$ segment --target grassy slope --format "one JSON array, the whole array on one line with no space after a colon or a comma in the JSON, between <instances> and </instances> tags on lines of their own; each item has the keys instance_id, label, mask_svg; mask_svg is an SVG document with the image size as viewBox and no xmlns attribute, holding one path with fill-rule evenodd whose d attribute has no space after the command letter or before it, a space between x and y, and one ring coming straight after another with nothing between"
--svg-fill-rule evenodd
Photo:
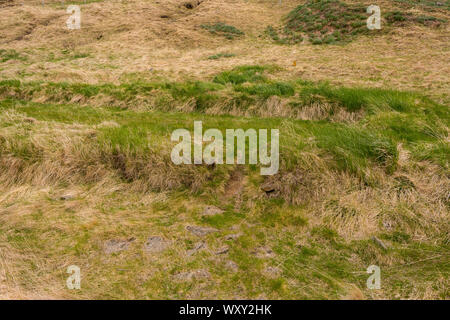
<instances>
[{"instance_id":1,"label":"grassy slope","mask_svg":"<svg viewBox=\"0 0 450 320\"><path fill-rule=\"evenodd\" d=\"M59 259L80 265L86 274L79 297L116 298L256 297L287 298L337 298L348 295L371 296L372 292L364 290L365 274L360 272L370 264L379 264L383 271L383 289L379 297L447 297L445 283L448 276L448 218L446 193L448 165L448 109L418 95L379 90L338 88L299 81L291 95L304 102L296 108L307 108L312 94L341 109L351 113L364 111L364 116L357 121L332 122L328 119L307 121L288 118L267 118L212 116L197 111L192 113L133 110L114 107L79 107L75 104L44 104L9 98L2 101L2 184L8 189L2 200L5 210L2 228L3 241L17 259L6 259L11 269L23 275L15 283L18 287L35 288L40 281L32 270L38 270L57 287L49 289L61 293L65 268L56 268ZM175 128L192 128L194 120L202 120L207 128L280 128L281 171L273 180L279 193L269 198L259 188L263 180L255 166L225 166L212 169L203 166L177 167L170 164L168 139ZM203 239L209 248L186 260L186 251L201 240L184 229L186 225L212 226L221 230ZM156 258L142 252L142 244L149 235L161 235L173 241L171 248ZM130 250L109 256L102 252L104 240L137 238ZM173 275L184 270L208 269L212 278L193 283L176 281ZM199 215L208 203L227 209L223 215L205 219ZM27 92L27 85L2 82L3 92ZM216 82L241 81L234 71L216 76ZM263 67L242 67L249 83L263 81L247 71ZM239 267L230 283L226 263L231 260ZM369 238L375 234L390 246L386 252ZM236 172L242 173L237 192L229 186ZM76 194L75 199L65 202L57 199L66 190ZM213 253L225 244L231 248L225 256ZM27 252L47 257L45 261L27 258ZM230 233L242 233L236 241L223 240ZM269 247L274 253L266 257L257 254ZM239 96L241 87L237 86L227 94ZM399 160L399 144L408 158ZM96 92L94 87L83 87L84 92ZM177 83L175 87L190 87L189 83ZM254 98L267 99L264 91ZM185 99L176 92L173 99ZM54 96L60 98L58 85ZM411 275L417 285L410 285Z\"/></svg>"},{"instance_id":2,"label":"grassy slope","mask_svg":"<svg viewBox=\"0 0 450 320\"><path fill-rule=\"evenodd\" d=\"M128 73L121 60L116 66L126 81L87 84L75 76L67 82L58 81L52 70L69 67L73 70L90 61L100 62L96 52L88 55L59 50L49 63L50 81L37 71L32 77L18 75L0 83L0 296L28 298L52 297L65 298L402 298L449 298L449 182L448 105L437 103L417 92L350 86L343 87L286 75L291 69L270 65L236 65L240 60L233 61L231 66L222 65L214 74L176 81L169 75L149 77ZM174 166L170 160L170 133L177 128L192 129L194 120L202 120L205 128L280 128L280 173L273 177L261 177L257 166ZM17 51L2 51L2 68L10 75L19 67L33 73L38 55L22 53L18 44ZM70 291L65 288L66 267L73 264L81 266L82 291ZM366 290L366 268L372 264L380 265L382 274L382 290ZM169 249L159 253L146 253L143 248L148 236L160 235L171 242ZM111 254L103 252L106 240L135 238L126 250ZM200 238L185 229L193 225L213 227L219 231ZM223 209L225 213L212 217L201 217L206 205L214 205ZM202 269L196 279L180 280L178 274ZM277 191L267 196L259 187L269 182ZM188 252L203 241L206 248L189 257ZM342 50L351 55L354 47L328 47L328 51ZM375 235L389 247L386 251L371 239ZM227 241L227 235L240 234L237 239ZM252 30L240 25L247 38ZM224 254L217 254L225 245L230 250ZM66 193L74 196L68 200L59 199ZM435 83L445 84L446 78L438 78Z\"/></svg>"}]
</instances>

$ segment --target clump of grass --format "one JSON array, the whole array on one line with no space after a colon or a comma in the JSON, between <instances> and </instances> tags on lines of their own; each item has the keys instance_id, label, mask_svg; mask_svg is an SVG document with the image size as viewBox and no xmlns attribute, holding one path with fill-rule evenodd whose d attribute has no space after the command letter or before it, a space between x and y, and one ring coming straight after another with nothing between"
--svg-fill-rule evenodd
<instances>
[{"instance_id":1,"label":"clump of grass","mask_svg":"<svg viewBox=\"0 0 450 320\"><path fill-rule=\"evenodd\" d=\"M359 88L333 87L324 82L317 84L307 84L300 89L300 96L304 103L311 103L321 101L321 98L325 98L329 103L336 103L347 110L353 112L363 109L369 112L375 112L378 110L393 110L403 112L408 111L415 107L414 102L415 95L410 93L376 88Z\"/></svg>"},{"instance_id":2,"label":"clump of grass","mask_svg":"<svg viewBox=\"0 0 450 320\"><path fill-rule=\"evenodd\" d=\"M435 142L422 142L415 145L412 150L412 155L418 160L427 160L435 163L439 165L447 171L449 170L450 166L449 164L450 160L449 156L450 152L450 144L443 140Z\"/></svg>"},{"instance_id":3,"label":"clump of grass","mask_svg":"<svg viewBox=\"0 0 450 320\"><path fill-rule=\"evenodd\" d=\"M244 35L244 32L243 32L235 27L221 22L217 22L219 23L211 24L202 24L201 27L202 28L208 31L213 34L218 35L224 36L226 38L231 40L237 37Z\"/></svg>"},{"instance_id":4,"label":"clump of grass","mask_svg":"<svg viewBox=\"0 0 450 320\"><path fill-rule=\"evenodd\" d=\"M389 11L384 16L388 24L396 26L404 26L411 23L416 23L421 24L426 26L437 27L447 22L446 20L442 19L432 16L425 15L415 16L411 13L407 12L395 11Z\"/></svg>"},{"instance_id":5,"label":"clump of grass","mask_svg":"<svg viewBox=\"0 0 450 320\"><path fill-rule=\"evenodd\" d=\"M272 96L293 96L295 93L294 87L291 84L283 82L270 82L272 83L255 84L248 86L238 85L234 87L235 91L243 92L252 95L256 95L265 98Z\"/></svg>"},{"instance_id":6,"label":"clump of grass","mask_svg":"<svg viewBox=\"0 0 450 320\"><path fill-rule=\"evenodd\" d=\"M195 102L195 110L203 110L212 105L220 98L213 93L222 87L216 83L196 81L193 82L177 83L167 83L164 87L164 89L168 89L174 99L185 101L190 100Z\"/></svg>"},{"instance_id":7,"label":"clump of grass","mask_svg":"<svg viewBox=\"0 0 450 320\"><path fill-rule=\"evenodd\" d=\"M260 66L240 66L229 71L223 72L216 76L213 81L222 84L232 84L235 91L257 96L263 98L267 98L271 96L293 96L295 93L295 87L290 83L275 81L271 81L264 75L264 71L271 68L270 67Z\"/></svg>"},{"instance_id":8,"label":"clump of grass","mask_svg":"<svg viewBox=\"0 0 450 320\"><path fill-rule=\"evenodd\" d=\"M212 55L207 58L209 60L217 60L221 58L228 58L237 56L235 54L227 53L217 53L219 54Z\"/></svg>"},{"instance_id":9,"label":"clump of grass","mask_svg":"<svg viewBox=\"0 0 450 320\"><path fill-rule=\"evenodd\" d=\"M221 73L215 77L213 81L217 83L224 84L230 83L235 85L240 84L247 82L253 83L256 82L265 82L267 78L263 74L267 67L255 65L257 66L240 66L235 68L230 71L226 71Z\"/></svg>"},{"instance_id":10,"label":"clump of grass","mask_svg":"<svg viewBox=\"0 0 450 320\"><path fill-rule=\"evenodd\" d=\"M358 127L345 125L315 125L310 129L317 141L317 145L333 155L339 168L358 175L368 182L370 177L366 176L366 169L370 167L374 163L384 168L388 174L395 171L397 165L398 153L395 142L391 139L383 136L374 130L366 130Z\"/></svg>"},{"instance_id":11,"label":"clump of grass","mask_svg":"<svg viewBox=\"0 0 450 320\"><path fill-rule=\"evenodd\" d=\"M338 0L309 0L304 4L299 6L290 12L286 18L284 27L279 32L280 36L273 27L268 27L265 32L274 40L279 42L295 44L301 42L305 36L314 44L329 44L342 41L347 40L354 36L367 33L366 21L367 17L364 7L359 5L350 5Z\"/></svg>"},{"instance_id":12,"label":"clump of grass","mask_svg":"<svg viewBox=\"0 0 450 320\"><path fill-rule=\"evenodd\" d=\"M390 11L385 14L384 17L388 23L393 24L397 23L401 23L409 19L410 14L399 11Z\"/></svg>"},{"instance_id":13,"label":"clump of grass","mask_svg":"<svg viewBox=\"0 0 450 320\"><path fill-rule=\"evenodd\" d=\"M269 25L266 29L265 32L271 39L275 41L279 41L280 40L279 36L277 32L273 27L274 26Z\"/></svg>"},{"instance_id":14,"label":"clump of grass","mask_svg":"<svg viewBox=\"0 0 450 320\"><path fill-rule=\"evenodd\" d=\"M13 49L0 49L0 62L3 62L1 63L11 60L16 60L25 61L26 59L27 58L23 56Z\"/></svg>"},{"instance_id":15,"label":"clump of grass","mask_svg":"<svg viewBox=\"0 0 450 320\"><path fill-rule=\"evenodd\" d=\"M441 19L433 16L421 15L415 18L416 23L417 22L424 25L429 26L439 26L442 24L448 22L444 19Z\"/></svg>"}]
</instances>

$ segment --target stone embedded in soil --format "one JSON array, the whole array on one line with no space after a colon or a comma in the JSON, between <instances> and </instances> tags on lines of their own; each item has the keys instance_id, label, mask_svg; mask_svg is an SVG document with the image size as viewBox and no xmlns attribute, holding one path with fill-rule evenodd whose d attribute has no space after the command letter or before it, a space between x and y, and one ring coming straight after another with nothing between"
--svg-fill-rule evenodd
<instances>
[{"instance_id":1,"label":"stone embedded in soil","mask_svg":"<svg viewBox=\"0 0 450 320\"><path fill-rule=\"evenodd\" d=\"M186 229L195 235L201 237L214 232L218 232L218 230L214 228L207 227L191 226L187 226Z\"/></svg>"},{"instance_id":2,"label":"stone embedded in soil","mask_svg":"<svg viewBox=\"0 0 450 320\"><path fill-rule=\"evenodd\" d=\"M202 213L202 216L213 216L218 214L222 214L224 211L221 209L217 207L213 206L206 206Z\"/></svg>"},{"instance_id":3,"label":"stone embedded in soil","mask_svg":"<svg viewBox=\"0 0 450 320\"><path fill-rule=\"evenodd\" d=\"M193 280L208 279L211 277L210 272L204 269L199 269L197 270L183 272L176 274L172 277L176 280L187 281Z\"/></svg>"},{"instance_id":4,"label":"stone embedded in soil","mask_svg":"<svg viewBox=\"0 0 450 320\"><path fill-rule=\"evenodd\" d=\"M199 242L194 245L194 248L187 250L187 252L186 252L188 256L191 256L195 254L201 250L202 250L206 248L206 244L203 242Z\"/></svg>"},{"instance_id":5,"label":"stone embedded in soil","mask_svg":"<svg viewBox=\"0 0 450 320\"><path fill-rule=\"evenodd\" d=\"M126 250L129 248L130 243L134 241L135 239L136 238L131 238L127 240L114 239L108 240L107 240L104 245L104 249L105 253L110 254Z\"/></svg>"},{"instance_id":6,"label":"stone embedded in soil","mask_svg":"<svg viewBox=\"0 0 450 320\"><path fill-rule=\"evenodd\" d=\"M170 241L166 240L161 237L157 236L152 236L147 239L147 240L144 245L144 250L147 252L155 252L153 253L164 251L170 245Z\"/></svg>"},{"instance_id":7,"label":"stone embedded in soil","mask_svg":"<svg viewBox=\"0 0 450 320\"><path fill-rule=\"evenodd\" d=\"M275 185L272 183L269 182L265 183L260 187L262 191L263 191L267 194L274 192L276 189Z\"/></svg>"},{"instance_id":8,"label":"stone embedded in soil","mask_svg":"<svg viewBox=\"0 0 450 320\"><path fill-rule=\"evenodd\" d=\"M74 195L68 194L60 196L61 197L58 199L63 200L65 201L66 200L70 200L74 199Z\"/></svg>"},{"instance_id":9,"label":"stone embedded in soil","mask_svg":"<svg viewBox=\"0 0 450 320\"><path fill-rule=\"evenodd\" d=\"M31 117L27 117L23 119L25 122L31 123L35 123L36 121L37 120Z\"/></svg>"}]
</instances>

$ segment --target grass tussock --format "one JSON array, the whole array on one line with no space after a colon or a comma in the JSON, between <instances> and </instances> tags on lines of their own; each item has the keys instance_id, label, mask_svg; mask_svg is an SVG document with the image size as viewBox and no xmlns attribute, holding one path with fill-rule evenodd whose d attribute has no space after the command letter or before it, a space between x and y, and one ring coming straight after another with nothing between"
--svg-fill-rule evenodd
<instances>
[{"instance_id":1,"label":"grass tussock","mask_svg":"<svg viewBox=\"0 0 450 320\"><path fill-rule=\"evenodd\" d=\"M368 16L365 11L365 7L358 5L350 5L344 2L337 0L322 0L324 1L311 0L297 7L289 13L285 19L284 27L277 31L271 25L266 29L266 33L274 40L281 43L288 43L293 44L301 42L306 38L313 44L328 44L338 42L347 41L355 36L368 33L366 22Z\"/></svg>"},{"instance_id":2,"label":"grass tussock","mask_svg":"<svg viewBox=\"0 0 450 320\"><path fill-rule=\"evenodd\" d=\"M207 58L209 60L217 60L223 58L229 58L234 57L237 55L230 53L217 53L219 54L212 55Z\"/></svg>"},{"instance_id":3,"label":"grass tussock","mask_svg":"<svg viewBox=\"0 0 450 320\"><path fill-rule=\"evenodd\" d=\"M3 63L9 61L9 60L26 61L26 57L20 54L20 53L13 49L0 49L0 63Z\"/></svg>"},{"instance_id":4,"label":"grass tussock","mask_svg":"<svg viewBox=\"0 0 450 320\"><path fill-rule=\"evenodd\" d=\"M202 28L210 32L211 34L218 35L225 37L227 39L232 40L236 37L244 36L244 32L243 32L235 27L221 22L217 22L219 23L209 24L202 24L201 27Z\"/></svg>"},{"instance_id":5,"label":"grass tussock","mask_svg":"<svg viewBox=\"0 0 450 320\"><path fill-rule=\"evenodd\" d=\"M396 11L388 11L384 16L388 24L396 26L405 26L413 24L420 24L425 26L434 27L439 27L447 23L447 20L433 16L427 15L416 15L412 13L408 12Z\"/></svg>"}]
</instances>

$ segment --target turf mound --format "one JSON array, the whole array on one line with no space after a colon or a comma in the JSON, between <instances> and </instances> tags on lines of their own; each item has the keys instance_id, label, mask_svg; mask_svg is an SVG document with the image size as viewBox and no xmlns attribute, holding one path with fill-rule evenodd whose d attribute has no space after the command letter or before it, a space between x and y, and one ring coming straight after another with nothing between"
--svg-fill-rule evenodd
<instances>
[{"instance_id":1,"label":"turf mound","mask_svg":"<svg viewBox=\"0 0 450 320\"><path fill-rule=\"evenodd\" d=\"M314 44L330 43L348 40L357 35L366 33L369 31L366 26L367 15L365 7L360 5L350 5L338 0L308 0L305 4L298 6L287 15L284 26L278 31L269 25L267 32L271 38L282 43L297 43L302 41L306 38Z\"/></svg>"}]
</instances>

